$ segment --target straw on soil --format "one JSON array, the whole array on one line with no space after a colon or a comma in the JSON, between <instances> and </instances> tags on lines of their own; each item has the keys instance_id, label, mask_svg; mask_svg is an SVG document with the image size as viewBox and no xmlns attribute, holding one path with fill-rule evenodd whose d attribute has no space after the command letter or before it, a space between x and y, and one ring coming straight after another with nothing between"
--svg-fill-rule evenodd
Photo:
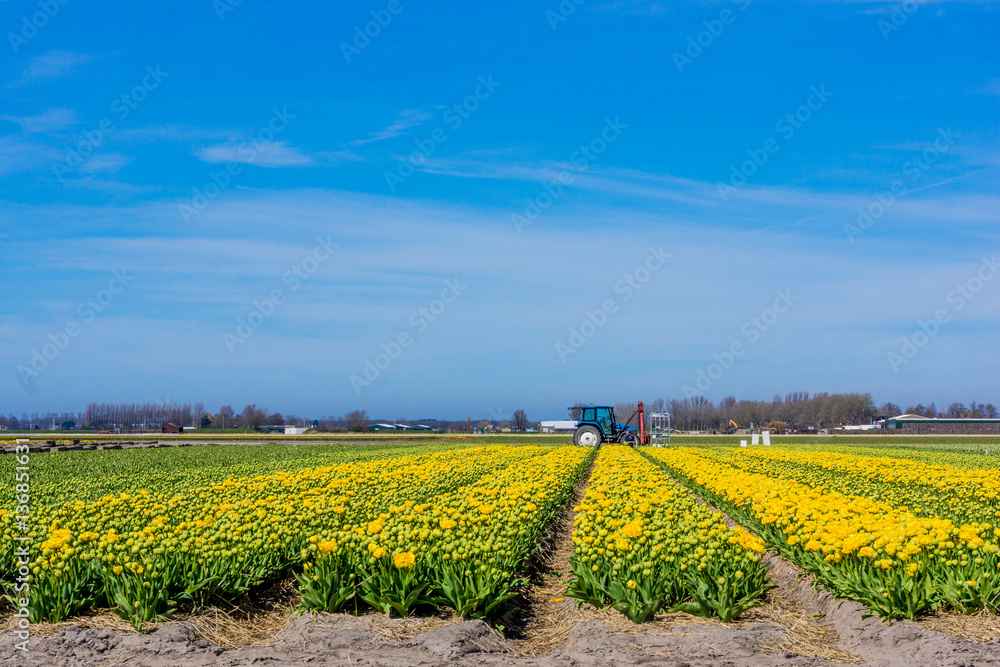
<instances>
[{"instance_id":1,"label":"straw on soil","mask_svg":"<svg viewBox=\"0 0 1000 667\"><path fill-rule=\"evenodd\" d=\"M580 478L569 501L550 526L548 534L533 554L530 563L532 584L522 597L520 609L509 619L512 623L510 634L515 638L516 652L523 656L535 656L549 653L566 639L577 625L587 619L587 615L577 608L574 600L565 597L567 582L571 575L569 559L573 552L572 527L575 514L574 509L581 501L594 469L594 462Z\"/></svg>"},{"instance_id":2,"label":"straw on soil","mask_svg":"<svg viewBox=\"0 0 1000 667\"><path fill-rule=\"evenodd\" d=\"M243 596L226 608L210 607L174 614L166 622L143 622L142 632L147 633L169 623L185 623L192 627L196 637L226 649L234 649L252 645L265 646L273 644L279 631L285 626L297 603L298 593L293 580L282 580L263 590ZM138 634L132 624L109 609L95 609L90 613L57 623L36 623L31 625L31 632L34 637L49 637L71 627L93 629L107 629L126 634ZM12 630L16 619L11 620L0 631Z\"/></svg>"},{"instance_id":3,"label":"straw on soil","mask_svg":"<svg viewBox=\"0 0 1000 667\"><path fill-rule=\"evenodd\" d=\"M441 610L433 615L421 616L412 616L404 618L390 618L380 613L373 611L363 616L368 622L369 629L380 634L388 641L405 641L420 635L464 620L456 616L452 610Z\"/></svg>"},{"instance_id":4,"label":"straw on soil","mask_svg":"<svg viewBox=\"0 0 1000 667\"><path fill-rule=\"evenodd\" d=\"M1000 616L984 610L975 615L964 615L946 612L939 612L916 619L917 623L928 629L945 633L960 639L972 639L982 641L991 641L1000 640Z\"/></svg>"}]
</instances>

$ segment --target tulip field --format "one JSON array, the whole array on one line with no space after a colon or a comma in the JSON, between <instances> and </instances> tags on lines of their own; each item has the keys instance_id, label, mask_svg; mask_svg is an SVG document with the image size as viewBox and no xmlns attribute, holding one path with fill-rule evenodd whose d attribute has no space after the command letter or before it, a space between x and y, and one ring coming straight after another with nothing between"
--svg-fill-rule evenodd
<instances>
[{"instance_id":1,"label":"tulip field","mask_svg":"<svg viewBox=\"0 0 1000 667\"><path fill-rule=\"evenodd\" d=\"M649 448L455 444L338 447L269 445L32 455L30 522L16 519L23 510L14 483L0 489L0 579L10 606L20 597L14 583L28 581L31 622L55 622L108 607L140 628L144 622L169 618L172 613L235 600L279 580L295 580L301 608L335 612L373 610L397 617L444 607L463 617L496 620L514 608L530 583L527 569L534 552L565 510L573 509L572 550L566 596L599 608L613 608L638 624L661 612L676 611L730 621L764 602L771 585L763 555L769 549L804 569L836 596L856 600L883 619L913 618L939 609L967 614L1000 611L1000 475L992 457L971 452L894 450L890 447L782 446L748 448L713 446ZM30 537L31 550L26 569L13 554ZM0 473L13 477L14 455L5 455Z\"/></svg>"},{"instance_id":2,"label":"tulip field","mask_svg":"<svg viewBox=\"0 0 1000 667\"><path fill-rule=\"evenodd\" d=\"M603 447L574 523L574 576L569 595L603 608L610 604L635 622L645 621L659 610L679 610L703 616L716 616L727 622L758 603L766 590L766 568L758 556L764 552L764 544L741 528L728 528L721 515L696 502L679 483L630 447Z\"/></svg>"},{"instance_id":3,"label":"tulip field","mask_svg":"<svg viewBox=\"0 0 1000 667\"><path fill-rule=\"evenodd\" d=\"M534 547L540 532L564 505L594 452L566 446L540 454L536 448L527 447L483 452L493 461L515 456L517 461L473 482L418 499L397 500L397 504L370 506L362 520L328 522L315 530L303 552L304 570L299 579L304 601L310 607L336 612L358 598L380 611L405 615L417 604L444 605L467 617L489 617L507 611L506 603L516 595L516 572Z\"/></svg>"},{"instance_id":4,"label":"tulip field","mask_svg":"<svg viewBox=\"0 0 1000 667\"><path fill-rule=\"evenodd\" d=\"M332 611L366 605L405 616L418 606L450 605L466 616L485 616L504 611L518 584L516 572L542 530L565 503L594 452L568 447L470 447L393 456L380 449L365 457L349 451L305 460L322 464L302 468L302 460L237 460L193 469L150 466L159 455L148 453L145 468L93 481L41 473L49 484L37 484L31 515L30 610L33 621L59 621L97 606L110 606L136 624L169 616L182 603L196 605L233 598L291 572L299 581L304 606ZM0 513L0 547L5 555L2 579L9 590L16 578L14 489L10 488ZM282 464L291 470L253 474ZM114 452L127 469L131 455ZM120 492L106 493L117 484ZM232 457L234 449L219 455Z\"/></svg>"},{"instance_id":5,"label":"tulip field","mask_svg":"<svg viewBox=\"0 0 1000 667\"><path fill-rule=\"evenodd\" d=\"M678 448L653 450L650 456L679 478L686 481L706 499L760 536L768 546L816 577L816 581L839 597L854 599L866 605L872 613L886 619L911 618L940 609L968 613L1000 611L1000 534L996 471L899 459L891 456L869 456L808 449Z\"/></svg>"}]
</instances>

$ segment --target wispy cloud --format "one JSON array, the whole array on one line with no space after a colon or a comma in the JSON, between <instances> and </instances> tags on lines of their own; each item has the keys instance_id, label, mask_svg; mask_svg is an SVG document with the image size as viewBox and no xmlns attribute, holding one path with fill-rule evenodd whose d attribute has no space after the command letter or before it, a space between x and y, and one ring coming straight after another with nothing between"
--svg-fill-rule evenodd
<instances>
[{"instance_id":1,"label":"wispy cloud","mask_svg":"<svg viewBox=\"0 0 1000 667\"><path fill-rule=\"evenodd\" d=\"M80 168L81 171L87 173L109 173L117 171L127 164L131 160L127 156L117 153L97 155L84 163Z\"/></svg>"},{"instance_id":2,"label":"wispy cloud","mask_svg":"<svg viewBox=\"0 0 1000 667\"><path fill-rule=\"evenodd\" d=\"M350 144L358 146L399 136L405 134L406 130L413 128L432 118L432 114L423 110L407 110L400 113L393 122L381 131L372 133L369 138L356 140Z\"/></svg>"},{"instance_id":3,"label":"wispy cloud","mask_svg":"<svg viewBox=\"0 0 1000 667\"><path fill-rule=\"evenodd\" d=\"M120 197L132 197L162 193L166 188L161 186L145 185L137 185L116 180L87 176L82 178L66 179L64 184L69 187L103 193Z\"/></svg>"},{"instance_id":4,"label":"wispy cloud","mask_svg":"<svg viewBox=\"0 0 1000 667\"><path fill-rule=\"evenodd\" d=\"M206 162L215 163L231 161L270 168L294 166L305 166L314 164L313 159L296 148L288 145L285 141L256 141L258 142L231 143L204 148L197 153L198 157Z\"/></svg>"},{"instance_id":5,"label":"wispy cloud","mask_svg":"<svg viewBox=\"0 0 1000 667\"><path fill-rule=\"evenodd\" d=\"M745 186L722 201L714 183L631 169L592 167L585 172L577 171L574 166L557 162L528 164L464 159L432 159L420 168L424 172L459 178L517 181L531 183L557 182L558 173L571 173L574 181L565 188L607 197L612 201L629 200L633 209L658 208L661 201L679 205L686 215L706 218L703 224L744 227L769 215L794 215L797 220L821 212L847 220L857 216L857 207L871 203L875 192L863 189L829 191L776 185ZM916 193L937 190L943 186L978 175L983 169L976 169L902 192L894 210L900 214L905 213L914 224L919 220L935 225L951 216L970 222L997 222L1000 203L995 195L978 195L946 189L932 197L921 196Z\"/></svg>"},{"instance_id":6,"label":"wispy cloud","mask_svg":"<svg viewBox=\"0 0 1000 667\"><path fill-rule=\"evenodd\" d=\"M0 119L20 124L23 134L50 134L64 130L77 122L77 115L72 109L54 108L35 115L26 116L0 115Z\"/></svg>"},{"instance_id":7,"label":"wispy cloud","mask_svg":"<svg viewBox=\"0 0 1000 667\"><path fill-rule=\"evenodd\" d=\"M339 151L326 151L318 153L316 156L332 163L341 162L360 162L365 161L365 158L352 151L346 150Z\"/></svg>"},{"instance_id":8,"label":"wispy cloud","mask_svg":"<svg viewBox=\"0 0 1000 667\"><path fill-rule=\"evenodd\" d=\"M0 176L6 176L11 174L36 170L45 167L58 157L57 152L46 146L14 136L0 137Z\"/></svg>"},{"instance_id":9,"label":"wispy cloud","mask_svg":"<svg viewBox=\"0 0 1000 667\"><path fill-rule=\"evenodd\" d=\"M470 289L414 349L414 353L372 388L374 410L412 393L413 383L422 381L437 402L456 394L485 404L497 391L471 379L455 390L453 372L441 373L442 358L457 368L507 368L550 392L567 383L581 386L616 363L642 368L654 361L683 376L739 335L739 324L768 304L776 287L788 287L803 300L726 377L719 391L751 391L764 377L776 387L800 382L794 368L803 364L835 382L879 383L889 331L909 326L940 300L942 288L967 275L980 259L950 256L934 244L910 236L894 241L910 251L915 240L924 253L888 253L873 247L867 255L841 244L810 243L805 219L795 216L801 233L763 235L746 229L711 235L699 221L663 213L653 216L600 207L552 212L551 224L534 227L530 244L507 228L491 224L492 212L461 205L302 189L291 192L240 191L206 211L206 221L195 236L180 236L169 222L175 208L165 205L25 208L12 231L23 251L7 259L15 270L32 269L39 279L17 292L0 360L15 364L54 328L88 290L79 284L104 278L109 267L125 266L141 277L141 298L125 298L94 324L93 333L51 370L46 385L57 395L79 375L110 383L140 371L154 383L170 379L158 359L195 357L199 363L185 390L225 393L229 382L247 382L264 370L295 368L295 374L273 373L286 401L306 401L324 381L327 401L347 402L354 396L347 381L329 383L330 368L345 377L407 323L407 316L438 293L443 279L456 277ZM675 254L663 273L636 293L578 356L580 363L559 366L552 347L602 299L619 297L613 286L644 257L647 246L661 246ZM284 288L289 301L252 339L254 362L233 361L220 338L260 297ZM281 282L282 272L301 261L318 235L342 244L346 251L312 275L301 291L290 293ZM985 289L960 317L970 324L989 319L1000 297ZM997 355L975 335L955 326L948 334L959 345L978 345L988 357L961 363L963 373L976 364L995 363ZM577 259L602 247L609 261L580 273ZM663 334L677 311L700 313L666 339ZM920 357L956 363L944 345ZM862 375L842 363L847 356L861 360ZM134 233L122 238L115 231L126 219ZM67 238L64 219L80 220ZM496 319L496 312L518 312L517 318ZM53 295L74 297L53 306ZM898 295L886 307L885 290ZM698 311L707 300L718 307ZM32 229L30 242L19 232Z\"/></svg>"},{"instance_id":10,"label":"wispy cloud","mask_svg":"<svg viewBox=\"0 0 1000 667\"><path fill-rule=\"evenodd\" d=\"M140 143L150 143L160 141L178 142L182 143L200 141L235 141L243 134L237 130L209 128L179 124L158 125L135 128L124 128L117 133L117 138L124 141L132 141Z\"/></svg>"},{"instance_id":11,"label":"wispy cloud","mask_svg":"<svg viewBox=\"0 0 1000 667\"><path fill-rule=\"evenodd\" d=\"M617 195L660 200L672 200L683 203L716 206L721 203L715 191L715 185L665 174L656 174L630 169L615 168L603 169L592 167L584 173L575 165L559 162L523 163L500 162L489 160L461 159L429 159L419 168L425 172L455 177L544 183L557 181L559 174L570 173L573 177L572 188L610 193Z\"/></svg>"},{"instance_id":12,"label":"wispy cloud","mask_svg":"<svg viewBox=\"0 0 1000 667\"><path fill-rule=\"evenodd\" d=\"M80 67L96 60L98 56L85 54L79 54L68 51L52 51L30 60L17 84L22 84L42 80L66 77L77 71Z\"/></svg>"},{"instance_id":13,"label":"wispy cloud","mask_svg":"<svg viewBox=\"0 0 1000 667\"><path fill-rule=\"evenodd\" d=\"M656 16L667 14L667 4L656 1L651 2L647 0L628 0L612 2L592 7L596 11L629 15Z\"/></svg>"},{"instance_id":14,"label":"wispy cloud","mask_svg":"<svg viewBox=\"0 0 1000 667\"><path fill-rule=\"evenodd\" d=\"M990 80L983 89L982 92L993 95L1000 95L1000 78Z\"/></svg>"}]
</instances>

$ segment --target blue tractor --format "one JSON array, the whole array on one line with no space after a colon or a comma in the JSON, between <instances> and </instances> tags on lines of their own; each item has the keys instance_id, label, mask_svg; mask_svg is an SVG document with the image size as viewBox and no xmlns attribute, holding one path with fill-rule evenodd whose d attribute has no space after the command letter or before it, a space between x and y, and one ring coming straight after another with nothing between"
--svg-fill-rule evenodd
<instances>
[{"instance_id":1,"label":"blue tractor","mask_svg":"<svg viewBox=\"0 0 1000 667\"><path fill-rule=\"evenodd\" d=\"M573 406L570 410L580 410L580 417L574 432L573 441L575 445L584 446L596 446L603 443L618 443L633 446L642 441L644 434L640 435L634 427L628 425L632 417L620 424L616 419L613 407L609 406ZM642 402L637 410L640 416L640 424L642 424Z\"/></svg>"}]
</instances>

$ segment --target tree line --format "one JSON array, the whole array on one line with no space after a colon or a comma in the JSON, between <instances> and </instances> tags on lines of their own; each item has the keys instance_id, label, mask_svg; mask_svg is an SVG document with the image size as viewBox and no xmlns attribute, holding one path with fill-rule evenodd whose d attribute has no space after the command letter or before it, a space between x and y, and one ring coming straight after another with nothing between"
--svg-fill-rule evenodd
<instances>
[{"instance_id":1,"label":"tree line","mask_svg":"<svg viewBox=\"0 0 1000 667\"><path fill-rule=\"evenodd\" d=\"M84 416L84 425L99 430L126 429L148 429L159 428L162 424L170 422L182 427L194 425L195 416L204 408L201 404L159 402L155 403L103 403L93 402L88 404Z\"/></svg>"},{"instance_id":2,"label":"tree line","mask_svg":"<svg viewBox=\"0 0 1000 667\"><path fill-rule=\"evenodd\" d=\"M675 429L709 431L729 430L734 422L742 429L751 425L775 428L824 428L852 424L867 424L878 418L908 414L944 418L998 418L998 409L994 404L953 402L939 411L935 403L910 405L904 409L890 401L877 406L869 393L825 393L791 392L782 397L777 395L770 401L738 399L730 395L717 403L703 397L669 400L661 398L645 402L645 413L669 412ZM56 428L67 430L80 427L98 430L157 430L165 423L205 429L264 429L283 425L313 427L325 430L366 431L372 422L366 410L357 409L340 416L332 415L311 421L289 414L274 413L256 404L248 404L238 412L230 405L223 405L215 412L205 411L203 403L105 403L91 402L84 413L55 412L0 416L0 428L23 430ZM517 409L509 419L472 421L471 416L461 421L422 419L418 421L440 431L502 430L524 431L536 427L538 423L529 421L524 409ZM617 403L614 408L619 422L628 419L635 411L636 403ZM579 404L570 410L570 419L579 419ZM638 417L633 415L628 423L638 427ZM410 419L396 418L398 424L411 424Z\"/></svg>"},{"instance_id":3,"label":"tree line","mask_svg":"<svg viewBox=\"0 0 1000 667\"><path fill-rule=\"evenodd\" d=\"M160 428L164 424L171 423L181 427L191 427L207 429L262 429L270 426L277 427L296 424L301 421L297 416L272 413L256 404L248 404L240 412L236 412L231 405L223 405L214 413L205 411L203 403L175 403L169 402L147 403L94 403L88 404L82 423L85 427L100 430L126 429L131 430L144 430Z\"/></svg>"}]
</instances>

